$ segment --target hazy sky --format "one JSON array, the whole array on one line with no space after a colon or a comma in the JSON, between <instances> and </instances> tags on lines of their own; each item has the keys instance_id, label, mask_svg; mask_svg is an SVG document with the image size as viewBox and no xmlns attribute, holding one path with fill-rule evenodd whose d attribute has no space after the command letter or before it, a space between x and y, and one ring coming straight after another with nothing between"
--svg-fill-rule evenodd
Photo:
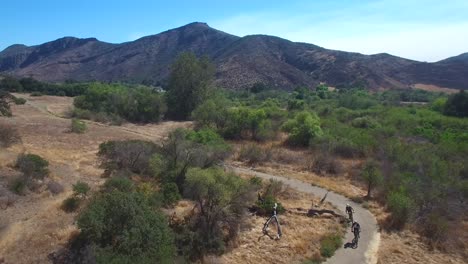
<instances>
[{"instance_id":1,"label":"hazy sky","mask_svg":"<svg viewBox=\"0 0 468 264\"><path fill-rule=\"evenodd\" d=\"M0 5L1 15L0 50L17 43L35 45L65 36L88 37L95 37L103 41L116 43L134 40L145 35L154 34L195 21L206 22L212 27L235 35L264 34L279 36L290 40L311 43L327 48L371 54L384 52L399 56L422 61L435 61L468 52L468 0L378 0L374 1L334 0L283 0L279 1L231 0L166 1L146 0L121 1L87 0L5 0Z\"/></svg>"}]
</instances>

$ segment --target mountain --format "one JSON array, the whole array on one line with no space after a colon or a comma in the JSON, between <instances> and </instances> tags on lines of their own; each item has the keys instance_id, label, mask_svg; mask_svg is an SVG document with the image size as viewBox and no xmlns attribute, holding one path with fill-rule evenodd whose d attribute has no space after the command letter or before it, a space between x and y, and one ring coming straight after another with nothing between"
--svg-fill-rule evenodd
<instances>
[{"instance_id":1,"label":"mountain","mask_svg":"<svg viewBox=\"0 0 468 264\"><path fill-rule=\"evenodd\" d=\"M239 37L211 28L205 23L196 22L155 35L144 37L134 41L118 44L102 42L94 38L82 39L67 37L35 46L13 45L0 52L0 73L18 76L31 76L43 81L60 82L71 79L82 81L96 80L109 81L142 82L156 84L164 83L167 79L172 61L183 51L191 51L198 55L208 55L217 66L216 82L219 86L236 89L241 89L259 82L281 88L290 89L299 85L314 86L322 82L335 87L358 85L364 85L371 89L405 88L417 84L424 84L457 89L468 89L468 53L434 63L427 63L410 60L386 54L367 55L326 49L312 44L293 42L273 36L257 35Z\"/></svg>"}]
</instances>

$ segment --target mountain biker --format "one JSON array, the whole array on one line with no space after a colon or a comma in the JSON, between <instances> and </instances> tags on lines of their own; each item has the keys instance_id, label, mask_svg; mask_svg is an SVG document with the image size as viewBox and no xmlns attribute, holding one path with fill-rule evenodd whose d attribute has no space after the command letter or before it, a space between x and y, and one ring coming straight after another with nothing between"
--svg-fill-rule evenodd
<instances>
[{"instance_id":1,"label":"mountain biker","mask_svg":"<svg viewBox=\"0 0 468 264\"><path fill-rule=\"evenodd\" d=\"M353 222L353 217L354 209L348 204L346 204L346 212L349 216L350 221Z\"/></svg>"},{"instance_id":2,"label":"mountain biker","mask_svg":"<svg viewBox=\"0 0 468 264\"><path fill-rule=\"evenodd\" d=\"M354 222L351 228L354 235L355 239L358 239L359 238L360 230L361 232L360 224L358 222Z\"/></svg>"}]
</instances>

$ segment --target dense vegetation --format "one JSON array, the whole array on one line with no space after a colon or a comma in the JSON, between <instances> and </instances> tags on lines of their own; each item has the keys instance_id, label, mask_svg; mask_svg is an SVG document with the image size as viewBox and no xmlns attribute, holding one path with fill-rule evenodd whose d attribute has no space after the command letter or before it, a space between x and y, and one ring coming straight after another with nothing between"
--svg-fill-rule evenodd
<instances>
[{"instance_id":1,"label":"dense vegetation","mask_svg":"<svg viewBox=\"0 0 468 264\"><path fill-rule=\"evenodd\" d=\"M17 79L9 76L5 76L0 81L0 90L4 89L3 90L11 92L25 92L41 94L49 95L68 96L77 96L82 94L86 91L88 87L88 83L79 83L70 81L62 84L57 84L41 82L29 77Z\"/></svg>"},{"instance_id":2,"label":"dense vegetation","mask_svg":"<svg viewBox=\"0 0 468 264\"><path fill-rule=\"evenodd\" d=\"M290 93L273 89L257 83L250 90L238 92L217 90L212 87L213 67L207 59L185 52L174 62L167 92L143 86L130 87L120 84L87 83L45 84L28 78L17 80L8 77L1 80L0 88L13 92L30 92L75 96L75 117L120 123L123 119L139 123L158 122L166 118L177 120L195 120L195 130L178 129L172 132L161 146L141 140L111 141L100 145L98 155L108 180L80 214L78 224L81 231L80 245L93 252L92 256L99 263L125 263L135 259L142 263L154 261L167 262L177 255L189 260L197 260L208 254L222 254L236 237L247 206L255 205L261 214L266 214L275 202L275 183L270 183L266 189L262 201L255 204L255 192L262 187L254 180L248 182L216 167L232 152L225 140L248 140L252 143L240 148L239 159L253 164L271 159L271 154L262 151L255 142L279 140L286 135L285 146L307 150L315 155L311 170L319 174L341 174L341 159L358 159L364 161L356 178L367 190L367 199L375 199L387 208L391 215L384 224L384 228L402 228L410 226L433 241L444 241L450 224L460 222L467 208L464 202L468 195L468 95L463 91L449 96L412 89L370 93L363 89L342 89L332 91L322 84L315 88L299 87ZM33 188L30 179L41 179L47 176L47 162L35 155L27 154L18 159L17 166L25 175L15 188L19 190L27 186ZM161 207L172 207L182 198L191 199L197 205L193 215L179 223L166 223ZM12 115L9 106L11 96L7 93L0 94L0 110L3 115ZM322 241L322 254L326 255L339 245L337 237ZM75 202L83 200L82 190L78 188L69 207L75 209ZM71 125L74 131L83 133L85 129L76 119Z\"/></svg>"},{"instance_id":3,"label":"dense vegetation","mask_svg":"<svg viewBox=\"0 0 468 264\"><path fill-rule=\"evenodd\" d=\"M263 90L259 92L226 93L219 98L205 101L192 113L198 127L209 127L215 129L226 138L263 139L257 136L263 127L268 127L268 133L276 134L279 128L288 133L288 144L295 147L309 148L316 156L313 166L316 172L336 173L339 169L339 159L357 158L367 159L358 178L368 190L368 197L373 197L386 205L392 216L387 223L387 227L398 228L410 224L423 234L436 241L444 239L449 221L459 221L466 207L462 201L468 196L468 182L465 161L468 157L468 119L444 116L445 114L459 116L466 109L464 92L452 95L447 99L447 95L415 90L398 90L372 94L362 89L354 89L331 91L320 86L316 89L299 88L290 94L269 90ZM268 160L270 157L254 146L246 146L241 149L239 158L253 163L259 160ZM270 127L261 124L262 122L280 124ZM235 115L242 110L239 118Z\"/></svg>"}]
</instances>

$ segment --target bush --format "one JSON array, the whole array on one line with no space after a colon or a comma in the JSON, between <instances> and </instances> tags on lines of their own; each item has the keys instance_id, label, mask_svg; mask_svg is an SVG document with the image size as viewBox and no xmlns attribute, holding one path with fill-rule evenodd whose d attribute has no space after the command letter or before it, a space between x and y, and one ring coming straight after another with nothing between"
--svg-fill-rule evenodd
<instances>
[{"instance_id":1,"label":"bush","mask_svg":"<svg viewBox=\"0 0 468 264\"><path fill-rule=\"evenodd\" d=\"M268 194L264 196L263 195L262 200L258 200L256 203L257 207L257 214L265 216L271 216L273 213L275 202L277 205L277 214L282 214L285 210L281 203L277 201L277 199L272 195Z\"/></svg>"},{"instance_id":2,"label":"bush","mask_svg":"<svg viewBox=\"0 0 468 264\"><path fill-rule=\"evenodd\" d=\"M32 154L20 154L17 159L15 167L19 169L24 175L28 179L38 179L42 180L49 174L48 165L49 165L48 161L44 159L38 155Z\"/></svg>"},{"instance_id":3,"label":"bush","mask_svg":"<svg viewBox=\"0 0 468 264\"><path fill-rule=\"evenodd\" d=\"M124 263L132 263L136 260L146 263L170 263L174 256L174 239L173 234L167 224L165 216L160 212L155 210L150 206L146 197L142 194L135 192L122 192L115 190L113 191L99 194L82 212L78 218L78 226L81 231L82 236L89 242L95 246L95 253L98 262L111 260L115 261L124 259Z\"/></svg>"},{"instance_id":4,"label":"bush","mask_svg":"<svg viewBox=\"0 0 468 264\"><path fill-rule=\"evenodd\" d=\"M277 197L283 192L284 186L283 182L271 179L270 179L264 189L263 194L259 194L259 198L256 203L257 207L257 213L261 215L272 215L273 211L274 204L277 203L277 213L283 213L285 210L281 203L277 201Z\"/></svg>"},{"instance_id":5,"label":"bush","mask_svg":"<svg viewBox=\"0 0 468 264\"><path fill-rule=\"evenodd\" d=\"M429 216L424 218L420 224L420 226L423 230L422 231L423 234L434 242L442 242L446 239L448 234L447 232L449 227L448 224L448 220L439 213L435 212L434 212L429 215Z\"/></svg>"},{"instance_id":6,"label":"bush","mask_svg":"<svg viewBox=\"0 0 468 264\"><path fill-rule=\"evenodd\" d=\"M269 161L271 158L271 150L267 150L254 144L250 144L246 145L243 145L240 150L239 155L239 160L248 162L248 163L252 165L260 163Z\"/></svg>"},{"instance_id":7,"label":"bush","mask_svg":"<svg viewBox=\"0 0 468 264\"><path fill-rule=\"evenodd\" d=\"M398 228L403 227L409 218L413 206L413 202L404 192L400 190L401 191L396 191L390 192L387 198L387 203L389 208L392 213L392 226Z\"/></svg>"},{"instance_id":8,"label":"bush","mask_svg":"<svg viewBox=\"0 0 468 264\"><path fill-rule=\"evenodd\" d=\"M91 83L86 90L83 95L79 96L74 99L74 106L79 109L77 112L77 116L84 113L96 121L102 122L121 123L122 118L132 122L146 123L151 122L159 122L162 118L167 108L162 94L151 88L147 87L131 87L115 84ZM87 110L94 114L85 113ZM81 117L84 118L82 114Z\"/></svg>"},{"instance_id":9,"label":"bush","mask_svg":"<svg viewBox=\"0 0 468 264\"><path fill-rule=\"evenodd\" d=\"M263 182L262 178L255 176L253 178L252 176L249 180L250 183L255 186L261 187Z\"/></svg>"},{"instance_id":10,"label":"bush","mask_svg":"<svg viewBox=\"0 0 468 264\"><path fill-rule=\"evenodd\" d=\"M371 129L377 128L380 126L378 122L375 120L369 117L365 116L366 117L359 117L353 120L352 122L352 126L356 128Z\"/></svg>"},{"instance_id":11,"label":"bush","mask_svg":"<svg viewBox=\"0 0 468 264\"><path fill-rule=\"evenodd\" d=\"M38 97L44 95L40 92L33 92L32 91L31 96Z\"/></svg>"},{"instance_id":12,"label":"bush","mask_svg":"<svg viewBox=\"0 0 468 264\"><path fill-rule=\"evenodd\" d=\"M13 100L16 105L24 105L27 101L27 100L23 98L13 97Z\"/></svg>"},{"instance_id":13,"label":"bush","mask_svg":"<svg viewBox=\"0 0 468 264\"><path fill-rule=\"evenodd\" d=\"M88 194L90 190L90 188L88 184L84 182L78 181L77 183L73 185L73 188L74 196L82 199L87 197Z\"/></svg>"},{"instance_id":14,"label":"bush","mask_svg":"<svg viewBox=\"0 0 468 264\"><path fill-rule=\"evenodd\" d=\"M164 205L169 206L174 204L181 199L181 196L178 189L177 184L170 182L171 183L166 183L162 185L163 201Z\"/></svg>"},{"instance_id":15,"label":"bush","mask_svg":"<svg viewBox=\"0 0 468 264\"><path fill-rule=\"evenodd\" d=\"M289 133L288 143L295 146L308 146L313 139L322 135L322 131L320 127L320 120L318 116L314 113L306 112L301 112L296 114L294 118L289 120L283 125L282 129Z\"/></svg>"},{"instance_id":16,"label":"bush","mask_svg":"<svg viewBox=\"0 0 468 264\"><path fill-rule=\"evenodd\" d=\"M68 197L70 198L66 198L62 203L61 209L69 213L74 212L78 209L81 203L81 201L79 198L75 197Z\"/></svg>"},{"instance_id":17,"label":"bush","mask_svg":"<svg viewBox=\"0 0 468 264\"><path fill-rule=\"evenodd\" d=\"M135 188L133 183L129 178L121 176L116 176L109 179L104 183L103 188L105 191L110 192L116 190L123 192L130 192L134 190Z\"/></svg>"},{"instance_id":18,"label":"bush","mask_svg":"<svg viewBox=\"0 0 468 264\"><path fill-rule=\"evenodd\" d=\"M221 254L226 248L226 243L236 238L241 224L244 221L247 205L253 201L255 196L253 190L248 182L233 174L227 174L219 169L190 169L187 174L186 185L184 189L184 195L188 198L196 201L201 213L191 220L188 235L189 243L183 243L190 245L189 251L192 258L200 258L207 254Z\"/></svg>"},{"instance_id":19,"label":"bush","mask_svg":"<svg viewBox=\"0 0 468 264\"><path fill-rule=\"evenodd\" d=\"M332 157L329 155L319 155L318 157L314 159L311 169L313 172L320 175L325 173L334 175L339 174L343 171L343 167L341 163L336 159Z\"/></svg>"},{"instance_id":20,"label":"bush","mask_svg":"<svg viewBox=\"0 0 468 264\"><path fill-rule=\"evenodd\" d=\"M320 252L323 257L328 258L332 257L337 249L341 247L342 243L342 237L338 234L330 234L328 235L327 235L321 239L320 243L321 249L320 247Z\"/></svg>"},{"instance_id":21,"label":"bush","mask_svg":"<svg viewBox=\"0 0 468 264\"><path fill-rule=\"evenodd\" d=\"M372 161L367 161L365 165L361 174L361 176L367 185L367 189L368 189L366 197L370 198L371 196L371 190L376 187L382 184L383 180L384 180L382 175L379 170L378 165L376 162L371 160Z\"/></svg>"},{"instance_id":22,"label":"bush","mask_svg":"<svg viewBox=\"0 0 468 264\"><path fill-rule=\"evenodd\" d=\"M0 147L8 147L12 145L21 141L21 138L18 131L15 128L8 124L4 123L0 123Z\"/></svg>"},{"instance_id":23,"label":"bush","mask_svg":"<svg viewBox=\"0 0 468 264\"><path fill-rule=\"evenodd\" d=\"M460 92L452 95L449 97L444 107L443 111L445 115L447 115L459 117L468 117L468 95L464 90L460 90Z\"/></svg>"},{"instance_id":24,"label":"bush","mask_svg":"<svg viewBox=\"0 0 468 264\"><path fill-rule=\"evenodd\" d=\"M56 195L62 193L64 191L64 187L59 183L54 181L50 181L47 185L47 189L54 195Z\"/></svg>"},{"instance_id":25,"label":"bush","mask_svg":"<svg viewBox=\"0 0 468 264\"><path fill-rule=\"evenodd\" d=\"M25 195L27 188L26 180L24 178L20 177L15 179L10 183L9 188L11 191L19 195Z\"/></svg>"},{"instance_id":26,"label":"bush","mask_svg":"<svg viewBox=\"0 0 468 264\"><path fill-rule=\"evenodd\" d=\"M81 134L85 132L87 128L86 123L83 122L83 121L73 118L71 121L71 132L76 133L77 133Z\"/></svg>"},{"instance_id":27,"label":"bush","mask_svg":"<svg viewBox=\"0 0 468 264\"><path fill-rule=\"evenodd\" d=\"M132 172L146 175L150 173L149 166L149 159L156 153L158 148L157 145L152 142L140 140L127 140L125 141L108 141L100 144L98 155L101 161L101 166L106 170L105 174L110 175L115 171L126 170Z\"/></svg>"}]
</instances>

